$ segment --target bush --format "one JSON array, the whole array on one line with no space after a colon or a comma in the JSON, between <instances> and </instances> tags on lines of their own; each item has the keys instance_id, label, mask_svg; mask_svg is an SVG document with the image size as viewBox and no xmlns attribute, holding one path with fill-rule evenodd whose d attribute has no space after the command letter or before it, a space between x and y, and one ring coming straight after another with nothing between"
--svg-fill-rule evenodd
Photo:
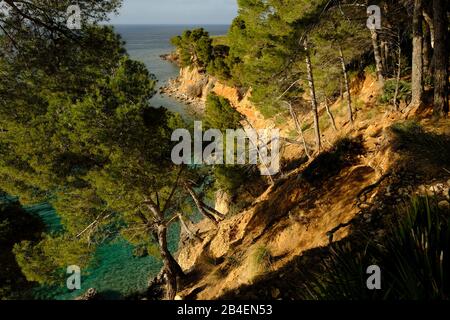
<instances>
[{"instance_id":1,"label":"bush","mask_svg":"<svg viewBox=\"0 0 450 320\"><path fill-rule=\"evenodd\" d=\"M207 68L207 73L216 77L221 80L228 81L231 77L231 72L230 68L227 63L226 58L220 57L216 57L215 59L211 61Z\"/></svg>"},{"instance_id":2,"label":"bush","mask_svg":"<svg viewBox=\"0 0 450 320\"><path fill-rule=\"evenodd\" d=\"M215 166L214 171L215 185L218 190L222 190L226 191L231 194L235 194L239 188L248 182L253 181L260 177L257 167L253 165L243 166L221 165L223 166Z\"/></svg>"},{"instance_id":3,"label":"bush","mask_svg":"<svg viewBox=\"0 0 450 320\"><path fill-rule=\"evenodd\" d=\"M171 39L172 44L176 47L179 55L180 59L181 66L185 67L189 66L194 65L201 68L206 68L206 67L212 59L212 40L209 35L209 33L202 28L191 30L185 30L181 36L177 36Z\"/></svg>"},{"instance_id":4,"label":"bush","mask_svg":"<svg viewBox=\"0 0 450 320\"><path fill-rule=\"evenodd\" d=\"M206 103L206 108L204 118L207 127L221 130L223 131L227 129L236 129L241 128L240 122L243 116L231 106L230 102L226 98L218 96L212 93L208 95Z\"/></svg>"},{"instance_id":5,"label":"bush","mask_svg":"<svg viewBox=\"0 0 450 320\"><path fill-rule=\"evenodd\" d=\"M387 80L384 86L383 93L379 98L379 102L382 103L393 103L395 93L396 85L396 80ZM412 93L411 88L411 84L407 82L403 81L399 81L399 89L397 99L398 101L402 101L406 103L407 104L411 101Z\"/></svg>"},{"instance_id":6,"label":"bush","mask_svg":"<svg viewBox=\"0 0 450 320\"><path fill-rule=\"evenodd\" d=\"M207 70L208 73L224 81L228 81L231 77L231 70L233 62L229 55L230 48L225 45L217 45L213 47L213 58L209 64Z\"/></svg>"},{"instance_id":7,"label":"bush","mask_svg":"<svg viewBox=\"0 0 450 320\"><path fill-rule=\"evenodd\" d=\"M321 264L324 273L314 274L307 284L308 291L304 298L309 299L339 300L344 299L358 300L365 299L408 300L442 300L450 298L450 228L449 209L439 207L436 200L425 197L418 197L413 199L409 205L399 208L400 219L390 223L386 237L379 244L368 238L366 244L356 248L348 244L335 244L331 250L329 258L323 260ZM367 275L366 268L373 264L380 266L382 273L382 289L372 291L367 289L366 284Z\"/></svg>"},{"instance_id":8,"label":"bush","mask_svg":"<svg viewBox=\"0 0 450 320\"><path fill-rule=\"evenodd\" d=\"M0 282L0 300L7 299L26 299L31 298L31 294L30 290L34 287L35 283L28 282L21 270L12 251L14 245L25 240L32 241L36 241L40 239L45 227L41 220L25 211L18 203L6 203L4 204L0 202L0 263L1 267Z\"/></svg>"},{"instance_id":9,"label":"bush","mask_svg":"<svg viewBox=\"0 0 450 320\"><path fill-rule=\"evenodd\" d=\"M268 272L272 270L272 262L273 258L271 252L266 246L262 245L256 248L252 253L250 257L250 263L251 263L249 267L251 275L255 277Z\"/></svg>"}]
</instances>

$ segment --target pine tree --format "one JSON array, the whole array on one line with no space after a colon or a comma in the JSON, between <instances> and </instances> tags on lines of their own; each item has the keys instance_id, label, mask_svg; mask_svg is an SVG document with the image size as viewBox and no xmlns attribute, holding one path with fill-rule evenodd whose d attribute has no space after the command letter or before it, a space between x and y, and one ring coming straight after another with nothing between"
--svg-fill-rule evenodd
<instances>
[{"instance_id":1,"label":"pine tree","mask_svg":"<svg viewBox=\"0 0 450 320\"><path fill-rule=\"evenodd\" d=\"M423 99L424 92L423 81L423 31L422 0L415 0L414 3L413 26L413 43L412 78L412 98L411 107L417 107L423 104Z\"/></svg>"},{"instance_id":2,"label":"pine tree","mask_svg":"<svg viewBox=\"0 0 450 320\"><path fill-rule=\"evenodd\" d=\"M433 0L433 16L434 14L433 22L435 38L434 41L434 116L441 117L447 116L449 109L449 102L448 98L449 90L449 76L448 72L449 62L449 37L447 13L448 9L448 2L444 0Z\"/></svg>"},{"instance_id":3,"label":"pine tree","mask_svg":"<svg viewBox=\"0 0 450 320\"><path fill-rule=\"evenodd\" d=\"M39 1L28 2L20 9L14 8L14 3L7 1L13 9L10 15L1 12L0 24L5 31L1 37L0 72L3 78L0 87L0 151L0 188L31 203L48 201L56 207L66 228L62 236L49 236L37 245L23 243L15 249L18 261L29 278L40 282L57 282L59 270L70 260L87 266L93 248L111 232L144 244L157 243L164 263L163 271L168 279L167 298L173 299L177 290L177 277L183 276L183 272L167 247L167 229L176 217L176 212L187 196L181 184L185 173L170 160L172 130L185 126L179 118L164 109L153 109L148 103L154 92L155 80L143 64L129 59L119 38L110 27L86 23L82 30L72 31L63 24L66 9L61 1L45 9L55 13L51 17L41 11ZM103 1L94 3L87 1L85 15L100 20L117 7L118 1Z\"/></svg>"}]
</instances>

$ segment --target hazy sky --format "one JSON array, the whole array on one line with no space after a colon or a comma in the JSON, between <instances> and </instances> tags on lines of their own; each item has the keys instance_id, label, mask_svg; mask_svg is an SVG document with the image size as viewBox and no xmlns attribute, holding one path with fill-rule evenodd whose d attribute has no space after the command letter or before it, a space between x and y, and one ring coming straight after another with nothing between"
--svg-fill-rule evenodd
<instances>
[{"instance_id":1,"label":"hazy sky","mask_svg":"<svg viewBox=\"0 0 450 320\"><path fill-rule=\"evenodd\" d=\"M112 17L111 23L116 24L230 24L232 20L237 14L237 0L123 0L123 7L121 8L120 15Z\"/></svg>"}]
</instances>

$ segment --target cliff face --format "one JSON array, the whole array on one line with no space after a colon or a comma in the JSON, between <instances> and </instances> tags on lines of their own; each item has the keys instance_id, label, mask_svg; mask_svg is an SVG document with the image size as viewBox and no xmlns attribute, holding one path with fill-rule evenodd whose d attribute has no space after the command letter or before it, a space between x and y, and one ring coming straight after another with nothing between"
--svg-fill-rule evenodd
<instances>
[{"instance_id":1,"label":"cliff face","mask_svg":"<svg viewBox=\"0 0 450 320\"><path fill-rule=\"evenodd\" d=\"M430 167L427 161L417 161L423 157L417 154L414 161L404 159L402 153L394 147L396 143L391 128L394 123L405 121L406 115L389 112L388 106L379 106L377 100L380 90L374 77L368 75L353 85L352 92L356 118L354 126L348 123L345 102L338 100L330 108L336 119L337 131L329 124L326 112L321 108L321 127L325 150L305 163L285 168L276 183L255 199L252 204L240 212L229 216L216 228L204 220L192 227L200 234L200 240L187 240L180 246L178 261L188 275L195 275L196 280L178 292L181 299L216 299L220 298L265 299L295 299L301 285L301 271L307 269L315 269L333 241L360 241L357 235L361 233L374 239L382 238L385 234L382 221L395 212L397 205L414 194L429 190L438 190L443 202L448 206L450 181L447 176L437 180L434 172L443 169ZM237 110L246 116L255 128L276 127L273 120L264 118L250 102L250 92L240 98L238 90L194 70L183 69L177 82L179 92L188 92L190 87L202 83L201 95L195 99L204 103L207 93L211 91L228 99ZM283 153L286 161L300 159L303 155L303 149L296 146ZM439 131L448 127L448 121L441 124L431 124L424 120L422 124L426 130ZM289 120L278 125L284 135L294 125ZM308 144L313 149L313 130L306 129L304 134ZM307 116L302 119L304 124L310 126L313 120ZM338 144L345 136L348 146ZM219 207L226 210L226 203L220 200Z\"/></svg>"},{"instance_id":2,"label":"cliff face","mask_svg":"<svg viewBox=\"0 0 450 320\"><path fill-rule=\"evenodd\" d=\"M168 86L164 89L164 93L175 96L177 98L196 105L203 110L208 94L212 92L229 100L232 106L239 112L245 116L255 129L270 128L275 127L275 123L270 119L265 119L257 109L250 101L251 92L246 92L242 98L237 89L221 82L221 81L202 72L196 67L180 68L180 73L178 78L170 81Z\"/></svg>"}]
</instances>

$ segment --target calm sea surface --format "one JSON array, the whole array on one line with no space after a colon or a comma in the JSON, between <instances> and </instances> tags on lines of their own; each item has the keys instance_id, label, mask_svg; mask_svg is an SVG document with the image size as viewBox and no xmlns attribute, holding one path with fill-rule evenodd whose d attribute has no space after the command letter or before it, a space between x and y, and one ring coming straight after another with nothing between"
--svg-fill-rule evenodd
<instances>
[{"instance_id":1,"label":"calm sea surface","mask_svg":"<svg viewBox=\"0 0 450 320\"><path fill-rule=\"evenodd\" d=\"M143 62L147 67L151 73L155 74L158 80L158 87L162 86L171 78L177 77L179 73L178 67L171 63L161 59L160 55L171 52L174 49L170 42L171 38L182 33L185 29L192 29L202 27L206 29L212 36L226 34L229 26L223 25L196 26L192 25L187 26L173 25L175 26L141 25L116 25L116 30L123 38L126 42L126 48L131 58ZM184 117L190 117L185 105L171 98L162 96L158 93L151 100L153 107L163 106L172 111L180 113Z\"/></svg>"},{"instance_id":2,"label":"calm sea surface","mask_svg":"<svg viewBox=\"0 0 450 320\"><path fill-rule=\"evenodd\" d=\"M92 287L111 298L119 299L124 295L145 289L149 277L158 273L161 267L161 262L152 257L137 258L132 255L133 247L122 239L119 238L111 242L101 245L96 252L96 263L82 274L82 290L70 293L64 286L53 288L43 287L36 290L36 297L42 299L70 299L79 295ZM173 36L181 34L185 30L201 26L183 26L129 25L118 25L114 27L126 43L126 48L131 58L143 62L147 67L159 80L158 87L162 86L171 78L175 78L179 73L179 69L174 65L161 59L160 55L171 52L173 48L169 41ZM59 220L57 214L50 206L44 204L28 208L28 210L41 216L47 224L50 230L54 231L60 229ZM187 106L172 99L158 94L151 99L152 106L157 107L163 106L172 111L180 113L184 118L190 118ZM169 247L172 252L176 251L179 239L179 228L174 224L169 233ZM213 35L225 35L229 26L220 25L202 26Z\"/></svg>"}]
</instances>

